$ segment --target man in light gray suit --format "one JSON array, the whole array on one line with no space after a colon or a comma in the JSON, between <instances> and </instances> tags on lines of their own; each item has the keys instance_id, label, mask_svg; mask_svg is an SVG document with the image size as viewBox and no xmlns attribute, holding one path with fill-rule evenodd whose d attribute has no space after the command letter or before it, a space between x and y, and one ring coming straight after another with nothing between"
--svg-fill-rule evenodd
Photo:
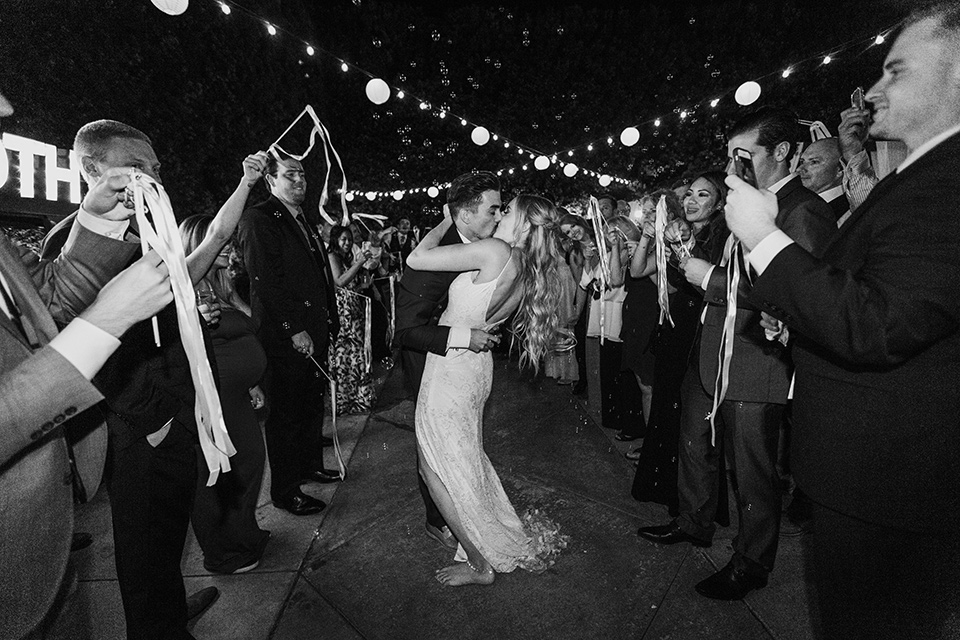
<instances>
[{"instance_id":1,"label":"man in light gray suit","mask_svg":"<svg viewBox=\"0 0 960 640\"><path fill-rule=\"evenodd\" d=\"M137 252L139 246L97 234L78 220L61 254L55 261L41 261L32 251L14 244L0 234L0 541L0 638L19 638L40 626L56 598L64 574L72 533L73 511L70 472L62 423L103 398L89 381L118 346L120 336L136 322L154 315L172 300L166 267L152 252L115 277ZM106 176L86 195L87 210L100 215L115 209L130 180L128 173L118 169ZM0 95L0 117L13 111ZM55 319L68 324L58 335Z\"/></svg>"}]
</instances>

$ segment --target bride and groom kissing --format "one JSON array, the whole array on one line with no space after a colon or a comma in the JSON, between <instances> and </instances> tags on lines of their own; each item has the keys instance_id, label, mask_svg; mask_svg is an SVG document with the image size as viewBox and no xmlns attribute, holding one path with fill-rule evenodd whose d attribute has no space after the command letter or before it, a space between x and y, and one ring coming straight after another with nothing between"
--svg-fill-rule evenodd
<instances>
[{"instance_id":1,"label":"bride and groom kissing","mask_svg":"<svg viewBox=\"0 0 960 640\"><path fill-rule=\"evenodd\" d=\"M567 542L555 525L536 513L516 514L482 445L483 409L491 390L493 366L490 348L499 341L499 326L512 317L511 332L520 349L520 364L535 367L561 336L557 310L560 303L557 268L561 260L559 218L555 204L539 196L520 195L502 207L499 179L491 172L474 172L457 177L448 188L444 220L426 235L409 257L397 291L395 342L400 345L408 392L416 395L416 433L420 489L427 511L426 533L456 552L456 563L437 571L437 579L446 586L493 583L496 573L510 572L518 567L537 572L547 569Z\"/></svg>"}]
</instances>

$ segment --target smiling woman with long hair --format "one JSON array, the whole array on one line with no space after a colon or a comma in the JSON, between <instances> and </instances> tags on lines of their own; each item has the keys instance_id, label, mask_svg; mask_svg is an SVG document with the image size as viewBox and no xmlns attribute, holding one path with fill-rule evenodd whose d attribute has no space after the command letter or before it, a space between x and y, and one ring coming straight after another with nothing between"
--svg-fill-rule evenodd
<instances>
[{"instance_id":1,"label":"smiling woman with long hair","mask_svg":"<svg viewBox=\"0 0 960 640\"><path fill-rule=\"evenodd\" d=\"M441 513L460 544L457 559L466 563L442 568L436 576L445 585L492 584L495 572L509 572L519 567L537 572L548 567L565 542L553 523L533 513L519 517L504 492L498 476L482 446L483 407L491 391L493 367L488 343L483 351L450 349L445 356L428 353L417 404L416 429L421 473ZM449 303L439 323L451 326L482 328L490 331L515 313L511 329L520 350L520 363L535 368L563 334L559 314L558 267L562 259L559 250L559 227L556 206L539 196L520 195L507 205L493 238L439 247L438 243L453 222L450 218L430 232L408 258L408 266L417 270L462 272L449 287Z\"/></svg>"}]
</instances>

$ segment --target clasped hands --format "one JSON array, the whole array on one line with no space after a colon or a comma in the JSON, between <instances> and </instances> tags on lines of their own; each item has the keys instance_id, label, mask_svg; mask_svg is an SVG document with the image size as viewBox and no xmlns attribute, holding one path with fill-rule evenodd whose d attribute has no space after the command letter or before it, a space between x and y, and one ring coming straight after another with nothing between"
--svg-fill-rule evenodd
<instances>
[{"instance_id":1,"label":"clasped hands","mask_svg":"<svg viewBox=\"0 0 960 640\"><path fill-rule=\"evenodd\" d=\"M488 351L500 342L500 336L484 329L478 328L472 328L471 332L469 350L473 351L478 353Z\"/></svg>"}]
</instances>

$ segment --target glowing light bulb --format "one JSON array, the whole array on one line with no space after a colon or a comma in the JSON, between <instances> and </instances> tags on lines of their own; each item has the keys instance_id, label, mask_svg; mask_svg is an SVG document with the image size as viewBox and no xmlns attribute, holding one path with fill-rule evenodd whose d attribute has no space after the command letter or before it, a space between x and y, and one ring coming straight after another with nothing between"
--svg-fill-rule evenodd
<instances>
[{"instance_id":1,"label":"glowing light bulb","mask_svg":"<svg viewBox=\"0 0 960 640\"><path fill-rule=\"evenodd\" d=\"M220 5L221 11L226 15L230 15L232 10L231 7L224 2L221 2Z\"/></svg>"},{"instance_id":2,"label":"glowing light bulb","mask_svg":"<svg viewBox=\"0 0 960 640\"><path fill-rule=\"evenodd\" d=\"M590 144L587 147L588 152L593 150L593 146L594 145Z\"/></svg>"},{"instance_id":3,"label":"glowing light bulb","mask_svg":"<svg viewBox=\"0 0 960 640\"><path fill-rule=\"evenodd\" d=\"M830 55L826 55L823 60L823 64L829 64L832 62L832 58Z\"/></svg>"},{"instance_id":4,"label":"glowing light bulb","mask_svg":"<svg viewBox=\"0 0 960 640\"><path fill-rule=\"evenodd\" d=\"M315 49L311 46L309 45L306 47L306 51L309 56L313 56L315 53Z\"/></svg>"},{"instance_id":5,"label":"glowing light bulb","mask_svg":"<svg viewBox=\"0 0 960 640\"><path fill-rule=\"evenodd\" d=\"M655 118L654 125L655 127L659 127L661 125L661 121L658 117L656 120Z\"/></svg>"},{"instance_id":6,"label":"glowing light bulb","mask_svg":"<svg viewBox=\"0 0 960 640\"><path fill-rule=\"evenodd\" d=\"M719 102L719 99L713 99L712 101L711 99L710 106L713 108L715 108Z\"/></svg>"},{"instance_id":7,"label":"glowing light bulb","mask_svg":"<svg viewBox=\"0 0 960 640\"><path fill-rule=\"evenodd\" d=\"M791 75L792 69L788 67L781 73L783 79L787 78Z\"/></svg>"},{"instance_id":8,"label":"glowing light bulb","mask_svg":"<svg viewBox=\"0 0 960 640\"><path fill-rule=\"evenodd\" d=\"M405 95L404 91L400 90L399 92L398 90L397 97L398 99L402 99L406 96Z\"/></svg>"},{"instance_id":9,"label":"glowing light bulb","mask_svg":"<svg viewBox=\"0 0 960 640\"><path fill-rule=\"evenodd\" d=\"M467 125L467 121L465 119L461 119L460 123L461 123L462 126L466 126Z\"/></svg>"},{"instance_id":10,"label":"glowing light bulb","mask_svg":"<svg viewBox=\"0 0 960 640\"><path fill-rule=\"evenodd\" d=\"M271 24L267 23L266 28L267 26L267 31L270 36L274 36L278 33L277 32L276 28Z\"/></svg>"},{"instance_id":11,"label":"glowing light bulb","mask_svg":"<svg viewBox=\"0 0 960 640\"><path fill-rule=\"evenodd\" d=\"M343 72L347 72L349 68L346 62L342 62L341 67L341 69Z\"/></svg>"},{"instance_id":12,"label":"glowing light bulb","mask_svg":"<svg viewBox=\"0 0 960 640\"><path fill-rule=\"evenodd\" d=\"M877 35L874 44L877 45L883 44L885 40L884 36L881 34L882 35Z\"/></svg>"}]
</instances>

